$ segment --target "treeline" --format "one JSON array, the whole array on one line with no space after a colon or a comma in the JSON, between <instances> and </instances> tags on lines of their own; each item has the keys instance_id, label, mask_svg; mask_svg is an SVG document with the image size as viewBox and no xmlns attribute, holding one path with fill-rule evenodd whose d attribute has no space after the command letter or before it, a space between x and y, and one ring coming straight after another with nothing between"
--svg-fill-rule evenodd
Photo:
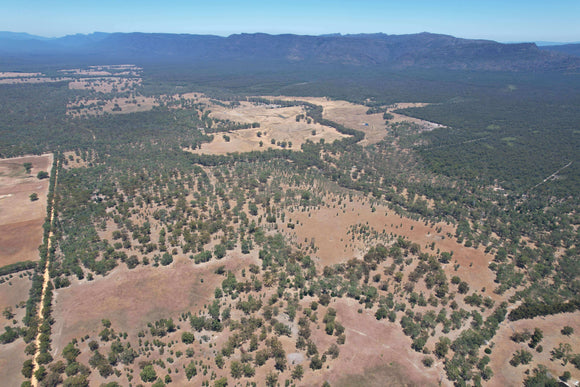
<instances>
[{"instance_id":1,"label":"treeline","mask_svg":"<svg viewBox=\"0 0 580 387\"><path fill-rule=\"evenodd\" d=\"M552 315L562 313L571 313L579 309L580 309L580 299L574 299L563 302L555 302L550 304L544 303L524 303L513 310L509 313L508 318L511 321L515 321L523 319L531 319L538 316Z\"/></svg>"},{"instance_id":2,"label":"treeline","mask_svg":"<svg viewBox=\"0 0 580 387\"><path fill-rule=\"evenodd\" d=\"M23 262L19 262L0 267L0 276L2 276L19 272L36 268L37 264L36 262L30 261L21 261Z\"/></svg>"},{"instance_id":3,"label":"treeline","mask_svg":"<svg viewBox=\"0 0 580 387\"><path fill-rule=\"evenodd\" d=\"M254 103L259 103L267 105L273 105L282 107L301 106L305 108L306 114L309 117L315 122L321 125L331 127L335 129L340 133L345 135L352 136L352 138L348 138L337 141L345 146L358 143L360 141L364 138L364 132L349 128L335 122L323 118L323 108L322 106L303 101L282 100L278 99L273 100L257 97L248 97L247 100Z\"/></svg>"}]
</instances>

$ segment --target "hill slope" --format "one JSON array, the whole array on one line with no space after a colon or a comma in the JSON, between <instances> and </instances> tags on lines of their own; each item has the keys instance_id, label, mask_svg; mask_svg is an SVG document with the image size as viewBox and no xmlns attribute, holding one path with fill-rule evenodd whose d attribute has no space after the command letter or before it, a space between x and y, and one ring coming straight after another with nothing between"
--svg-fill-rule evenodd
<instances>
[{"instance_id":1,"label":"hill slope","mask_svg":"<svg viewBox=\"0 0 580 387\"><path fill-rule=\"evenodd\" d=\"M541 49L549 51L562 53L568 55L580 57L580 43L572 43L574 44L555 45L545 46L541 47Z\"/></svg>"},{"instance_id":2,"label":"hill slope","mask_svg":"<svg viewBox=\"0 0 580 387\"><path fill-rule=\"evenodd\" d=\"M212 63L226 61L241 63L260 61L265 63L376 66L398 69L411 68L429 68L506 71L545 70L554 71L580 67L580 60L568 55L540 49L533 43L505 44L484 40L459 39L451 36L426 33L403 35L372 34L317 36L252 34L241 34L224 37L203 35L132 33L95 33L88 35L74 35L53 39L42 39L33 36L9 34L0 35L0 53L14 57L28 58L42 56L62 60L68 59L93 61L155 63Z\"/></svg>"}]
</instances>

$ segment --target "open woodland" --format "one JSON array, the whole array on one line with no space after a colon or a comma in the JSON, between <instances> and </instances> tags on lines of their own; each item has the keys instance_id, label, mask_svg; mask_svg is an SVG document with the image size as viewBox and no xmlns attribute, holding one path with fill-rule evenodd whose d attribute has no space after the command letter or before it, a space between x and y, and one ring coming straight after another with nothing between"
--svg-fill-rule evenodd
<instances>
[{"instance_id":1,"label":"open woodland","mask_svg":"<svg viewBox=\"0 0 580 387\"><path fill-rule=\"evenodd\" d=\"M27 65L26 72L0 72L0 341L0 373L3 385L76 386L307 386L437 386L540 386L580 380L580 221L578 196L580 184L580 79L577 73L546 73L425 70L351 73L339 65L330 76L317 67L291 72L234 72L222 77L223 68L164 67L155 65L56 67Z\"/></svg>"}]
</instances>

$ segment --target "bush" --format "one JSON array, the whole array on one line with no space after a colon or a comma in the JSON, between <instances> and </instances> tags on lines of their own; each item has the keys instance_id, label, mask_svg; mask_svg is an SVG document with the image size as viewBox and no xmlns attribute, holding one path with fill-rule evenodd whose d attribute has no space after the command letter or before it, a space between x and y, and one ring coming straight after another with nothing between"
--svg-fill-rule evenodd
<instances>
[{"instance_id":1,"label":"bush","mask_svg":"<svg viewBox=\"0 0 580 387\"><path fill-rule=\"evenodd\" d=\"M160 260L161 265L166 266L172 263L173 262L173 258L172 255L166 252L162 257L161 262Z\"/></svg>"},{"instance_id":2,"label":"bush","mask_svg":"<svg viewBox=\"0 0 580 387\"><path fill-rule=\"evenodd\" d=\"M197 375L197 370L193 361L191 361L188 365L185 370L188 381L193 377Z\"/></svg>"},{"instance_id":3,"label":"bush","mask_svg":"<svg viewBox=\"0 0 580 387\"><path fill-rule=\"evenodd\" d=\"M531 353L525 350L519 350L514 353L514 354L512 358L509 363L513 366L516 367L521 364L529 364L533 357Z\"/></svg>"},{"instance_id":4,"label":"bush","mask_svg":"<svg viewBox=\"0 0 580 387\"><path fill-rule=\"evenodd\" d=\"M195 341L195 337L193 333L189 332L185 332L183 333L182 334L182 342L186 344L191 344Z\"/></svg>"},{"instance_id":5,"label":"bush","mask_svg":"<svg viewBox=\"0 0 580 387\"><path fill-rule=\"evenodd\" d=\"M157 376L155 370L152 365L148 365L143 368L143 369L140 374L140 376L143 382L149 383L150 382L154 382L157 378Z\"/></svg>"}]
</instances>

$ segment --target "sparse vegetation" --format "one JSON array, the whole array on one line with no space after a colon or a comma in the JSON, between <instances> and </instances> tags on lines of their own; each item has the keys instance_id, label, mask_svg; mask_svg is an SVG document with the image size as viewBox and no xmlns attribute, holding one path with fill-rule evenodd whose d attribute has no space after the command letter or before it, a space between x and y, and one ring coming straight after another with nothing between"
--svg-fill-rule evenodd
<instances>
[{"instance_id":1,"label":"sparse vegetation","mask_svg":"<svg viewBox=\"0 0 580 387\"><path fill-rule=\"evenodd\" d=\"M113 386L143 383L212 385L304 383L344 369L352 343L365 343L390 361L411 360L433 381L442 373L454 385L479 384L499 376L492 359L500 354L492 345L509 345L509 368L527 385L556 382L538 361L549 356L563 382L575 377L580 361L571 344L576 326L560 326L554 331L527 325L505 335L507 320L523 324L538 316L550 317L578 311L577 206L573 198L577 189L576 162L555 178L541 182L563 162L573 159L573 139L565 144L551 136L546 145L537 141L547 130L577 122L576 93L567 88L564 96L545 96L561 116L552 123L538 116L534 109L544 112L544 98L520 95L521 105L515 105L489 86L501 82L491 75L475 74L468 87L476 102L447 102L459 92L457 80L436 79L428 90L387 89L364 96L345 90L359 126L353 127L352 118L325 108L342 106L343 101L287 97L259 98L210 87L203 93L172 94L175 86L152 68L143 83L139 70L126 79L113 68L114 86L82 89L69 89L67 84L1 87L0 121L16 133L0 145L2 156L58 150L52 172L39 171L36 178L59 183L48 199L47 214L55 209L55 219L47 218L39 262L11 263L0 268L0 287L8 288L16 278L32 280L28 303L4 309L0 341L5 344L23 340L26 348L20 374L48 385L89 385L97 374ZM395 109L393 99L408 96L438 104ZM380 352L390 333L407 336L405 348ZM449 126L427 131L418 120L400 120L401 112ZM331 84L321 81L315 93L344 98ZM526 146L547 164L539 168L519 168L530 161ZM20 162L14 176L35 172L38 164ZM155 109L130 111L146 96L154 101ZM63 344L54 326L71 330L72 341ZM26 123L13 110L24 103L31 106ZM62 321L66 305L76 305L68 326ZM481 118L482 111L505 123L499 128ZM541 156L546 147L560 148L562 157ZM271 124L282 116L292 135ZM27 192L30 201L43 200L29 207L45 203L43 194ZM208 145L233 147L237 152L216 151ZM378 129L360 124L361 119L383 125ZM511 340L493 344L498 332ZM252 144L238 152L241 139ZM555 334L562 342L552 349ZM34 372L32 355L41 367ZM51 304L58 288L59 304ZM246 113L241 123L232 118ZM130 102L120 103L119 93Z\"/></svg>"}]
</instances>

